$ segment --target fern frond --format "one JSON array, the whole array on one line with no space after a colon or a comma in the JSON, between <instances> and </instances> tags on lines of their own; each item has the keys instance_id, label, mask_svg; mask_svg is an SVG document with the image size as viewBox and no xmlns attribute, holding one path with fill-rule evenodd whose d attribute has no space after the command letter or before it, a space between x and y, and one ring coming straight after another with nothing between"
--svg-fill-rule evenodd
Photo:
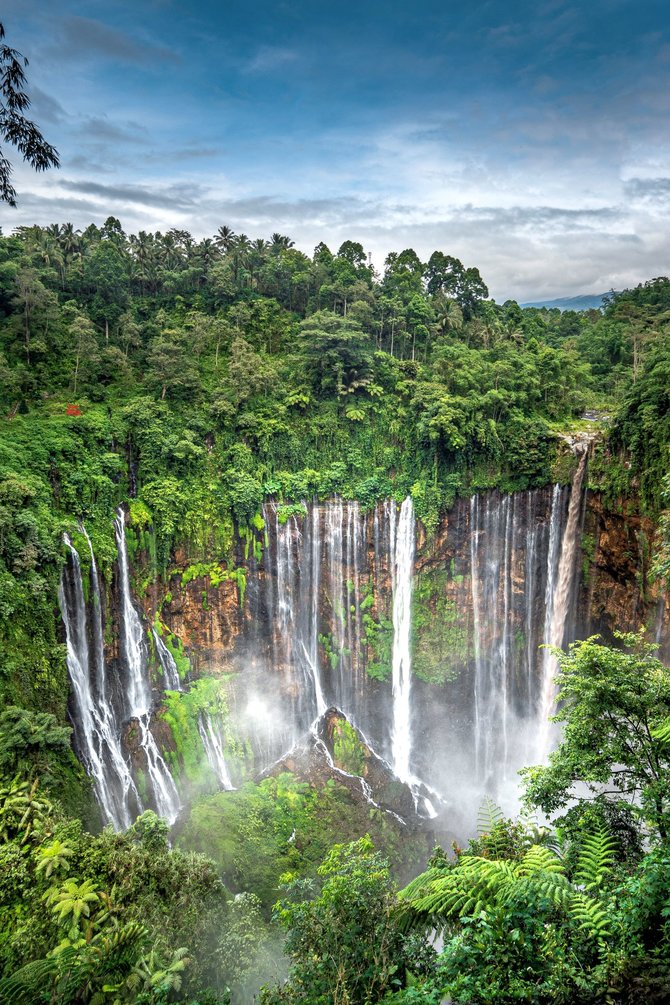
<instances>
[{"instance_id":1,"label":"fern frond","mask_svg":"<svg viewBox=\"0 0 670 1005\"><path fill-rule=\"evenodd\" d=\"M57 970L57 961L52 957L31 962L0 982L0 1005L30 1005L37 1001L43 1001Z\"/></svg>"},{"instance_id":2,"label":"fern frond","mask_svg":"<svg viewBox=\"0 0 670 1005\"><path fill-rule=\"evenodd\" d=\"M581 892L575 892L571 898L570 913L572 920L576 922L579 929L585 932L588 936L602 941L611 934L609 917L604 906L599 900Z\"/></svg>"},{"instance_id":3,"label":"fern frond","mask_svg":"<svg viewBox=\"0 0 670 1005\"><path fill-rule=\"evenodd\" d=\"M411 900L419 895L427 889L434 880L444 878L448 871L443 868L433 867L418 876L399 892L398 896L402 900Z\"/></svg>"},{"instance_id":4,"label":"fern frond","mask_svg":"<svg viewBox=\"0 0 670 1005\"><path fill-rule=\"evenodd\" d=\"M598 830L583 837L574 879L576 883L588 891L598 889L612 868L616 859L617 841L602 827Z\"/></svg>"},{"instance_id":5,"label":"fern frond","mask_svg":"<svg viewBox=\"0 0 670 1005\"><path fill-rule=\"evenodd\" d=\"M555 852L551 849L543 845L535 844L527 851L519 864L519 875L529 875L540 872L564 874L564 868L563 864Z\"/></svg>"},{"instance_id":6,"label":"fern frond","mask_svg":"<svg viewBox=\"0 0 670 1005\"><path fill-rule=\"evenodd\" d=\"M484 834L489 834L493 829L503 818L503 813L501 809L493 800L490 796L486 796L481 803L478 814L477 825L477 831L479 838Z\"/></svg>"},{"instance_id":7,"label":"fern frond","mask_svg":"<svg viewBox=\"0 0 670 1005\"><path fill-rule=\"evenodd\" d=\"M557 907L565 907L570 901L575 889L566 877L562 873L549 872L535 872L529 875L520 877L515 884L501 895L501 903L508 904L512 899L521 898L532 904L538 905L542 901L550 901Z\"/></svg>"},{"instance_id":8,"label":"fern frond","mask_svg":"<svg viewBox=\"0 0 670 1005\"><path fill-rule=\"evenodd\" d=\"M670 716L658 726L651 730L651 734L654 740L658 741L661 745L670 745Z\"/></svg>"}]
</instances>

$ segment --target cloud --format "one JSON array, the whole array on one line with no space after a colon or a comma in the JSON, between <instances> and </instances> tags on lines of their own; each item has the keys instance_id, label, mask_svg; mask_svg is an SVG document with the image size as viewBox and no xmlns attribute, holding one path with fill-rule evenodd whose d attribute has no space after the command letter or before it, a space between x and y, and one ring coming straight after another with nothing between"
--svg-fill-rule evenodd
<instances>
[{"instance_id":1,"label":"cloud","mask_svg":"<svg viewBox=\"0 0 670 1005\"><path fill-rule=\"evenodd\" d=\"M138 123L128 122L121 124L113 122L105 116L97 116L92 115L83 117L77 127L77 131L87 140L95 142L105 142L109 141L136 144L142 144L148 142L148 133L145 127Z\"/></svg>"},{"instance_id":2,"label":"cloud","mask_svg":"<svg viewBox=\"0 0 670 1005\"><path fill-rule=\"evenodd\" d=\"M666 212L670 207L670 177L658 177L650 178L632 177L625 182L624 189L626 197L632 202L653 208L660 212Z\"/></svg>"},{"instance_id":3,"label":"cloud","mask_svg":"<svg viewBox=\"0 0 670 1005\"><path fill-rule=\"evenodd\" d=\"M137 37L117 30L98 20L71 14L60 21L60 38L57 50L61 56L81 59L82 53L102 55L106 58L144 66L149 58L179 62L179 57L175 52L145 36Z\"/></svg>"},{"instance_id":4,"label":"cloud","mask_svg":"<svg viewBox=\"0 0 670 1005\"><path fill-rule=\"evenodd\" d=\"M198 204L201 192L199 188L191 183L173 184L159 188L136 185L123 184L119 185L105 184L88 180L76 180L58 179L58 187L87 196L92 196L104 201L106 205L122 203L157 208L167 208L173 210L189 210Z\"/></svg>"},{"instance_id":5,"label":"cloud","mask_svg":"<svg viewBox=\"0 0 670 1005\"><path fill-rule=\"evenodd\" d=\"M67 113L61 104L52 96L43 91L38 87L33 84L30 88L31 106L30 116L34 116L41 124L46 123L59 124L65 121L68 117Z\"/></svg>"},{"instance_id":6,"label":"cloud","mask_svg":"<svg viewBox=\"0 0 670 1005\"><path fill-rule=\"evenodd\" d=\"M289 64L294 63L299 59L297 51L286 48L270 46L261 46L244 68L246 73L257 74L271 73Z\"/></svg>"}]
</instances>

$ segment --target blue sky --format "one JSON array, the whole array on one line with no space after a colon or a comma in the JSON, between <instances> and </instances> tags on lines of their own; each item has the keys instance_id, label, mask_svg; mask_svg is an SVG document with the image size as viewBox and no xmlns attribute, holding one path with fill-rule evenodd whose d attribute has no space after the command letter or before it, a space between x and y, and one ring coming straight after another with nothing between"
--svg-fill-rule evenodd
<instances>
[{"instance_id":1,"label":"blue sky","mask_svg":"<svg viewBox=\"0 0 670 1005\"><path fill-rule=\"evenodd\" d=\"M77 227L118 215L127 231L184 228L201 238L225 223L253 238L281 230L309 254L320 239L336 250L344 239L361 240L380 270L386 253L410 246L425 257L436 247L478 267L496 299L526 299L620 288L670 270L670 7L656 0L619 0L508 2L318 2L314 0L228 0L185 3L169 0L4 0L2 14L8 42L28 56L33 116L61 154L61 171L36 175L13 159L20 206L0 209L3 232L22 224L72 221Z\"/></svg>"}]
</instances>

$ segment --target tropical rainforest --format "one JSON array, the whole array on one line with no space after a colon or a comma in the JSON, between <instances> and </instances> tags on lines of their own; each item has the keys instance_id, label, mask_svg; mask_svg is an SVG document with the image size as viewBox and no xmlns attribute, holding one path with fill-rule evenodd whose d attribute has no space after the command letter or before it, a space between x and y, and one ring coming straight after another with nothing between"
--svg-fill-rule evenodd
<instances>
[{"instance_id":1,"label":"tropical rainforest","mask_svg":"<svg viewBox=\"0 0 670 1005\"><path fill-rule=\"evenodd\" d=\"M670 998L670 673L643 632L579 641L556 653L560 738L546 764L523 771L521 814L507 817L491 798L483 801L476 829L431 850L420 832L400 833L390 814L356 801L337 779L319 786L286 766L271 775L241 777L224 792L197 782L196 719L203 710L227 715L226 694L159 618L154 622L186 687L161 696L155 732L172 769L193 786L189 815L173 825L148 808L125 829L107 827L72 735L72 696L59 585L75 544L84 570L85 602L105 608L104 647L114 653L119 627L110 613L117 555L112 519L122 506L135 596L169 596L171 582L233 582L242 606L247 585L243 557L263 552L263 503L274 499L285 522L302 513L303 500L354 499L364 512L385 500L411 498L424 537L432 541L457 500L493 491L512 494L570 482L573 472L564 442L595 423L587 486L611 511L655 531L638 572L662 603L670 573L670 280L661 277L608 297L601 311L567 312L494 303L478 270L437 249L425 262L410 248L388 256L380 273L355 240L305 256L284 234L254 241L221 225L214 237L196 241L186 231L130 234L112 217L79 233L71 224L22 228L0 241L0 1000L9 1003L135 1003L362 1005L374 1003L667 1002ZM349 780L360 773L367 754L355 729L337 725L336 752ZM366 607L368 645L385 634ZM463 645L452 622L444 646ZM89 593L99 574L101 599ZM327 658L334 641L320 638Z\"/></svg>"}]
</instances>

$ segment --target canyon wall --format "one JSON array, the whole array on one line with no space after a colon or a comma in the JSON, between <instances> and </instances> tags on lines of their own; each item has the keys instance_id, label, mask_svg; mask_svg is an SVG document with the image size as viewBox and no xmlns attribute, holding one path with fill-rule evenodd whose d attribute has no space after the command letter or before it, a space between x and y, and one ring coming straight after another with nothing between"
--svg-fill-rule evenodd
<instances>
[{"instance_id":1,"label":"canyon wall","mask_svg":"<svg viewBox=\"0 0 670 1005\"><path fill-rule=\"evenodd\" d=\"M129 573L119 561L109 612L112 635L122 641L107 647L108 676L114 683L105 722L117 721L127 760L149 778L132 789L133 804L159 805L166 800L152 774L171 785L147 735L147 701L135 702L141 714L129 718L127 697L144 673L153 708L151 727L185 803L189 797L181 768L186 755L175 738L175 725L188 703L188 692L216 680L225 694L225 708L201 703L197 713L198 742L214 783L232 785L258 773L286 754L329 706L336 706L360 729L370 745L417 794L417 809L465 820L486 793L511 808L516 797L518 768L544 759L554 739L544 726L556 665L543 644L562 645L597 632L609 639L615 630L637 630L644 621L668 654L668 612L646 583L646 564L653 545L652 527L632 514L607 512L598 496L584 491L576 471L572 486L506 494L491 492L457 500L429 540L407 506L388 501L365 513L357 503L338 499L296 508L267 503L257 527L236 542L236 558L190 565L182 552L166 582L157 581L142 597L146 638L128 642L136 628L124 589ZM79 723L76 732L78 751L91 772L112 761L102 753L94 766ZM76 597L73 581L77 564L73 553L64 596ZM64 611L72 635L82 612ZM124 825L126 809L112 822ZM112 760L120 777L117 750ZM88 634L96 631L91 613Z\"/></svg>"}]
</instances>

